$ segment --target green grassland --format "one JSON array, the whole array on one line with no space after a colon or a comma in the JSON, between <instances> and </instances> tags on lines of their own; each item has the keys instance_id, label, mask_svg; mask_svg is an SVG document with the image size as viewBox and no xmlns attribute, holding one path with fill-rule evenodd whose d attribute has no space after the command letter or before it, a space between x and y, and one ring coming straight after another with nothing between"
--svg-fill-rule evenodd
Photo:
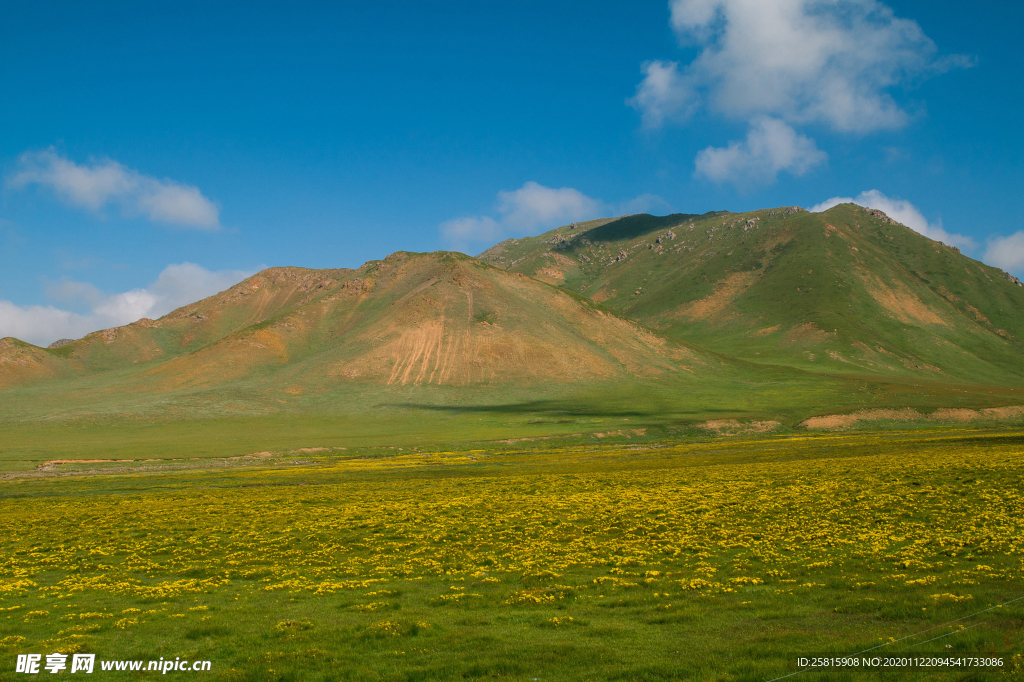
<instances>
[{"instance_id":1,"label":"green grassland","mask_svg":"<svg viewBox=\"0 0 1024 682\"><path fill-rule=\"evenodd\" d=\"M71 383L40 382L7 390L0 406L0 472L33 470L53 460L97 459L146 461L241 457L259 452L307 448L438 447L463 449L487 442L510 439L556 438L563 442L596 442L607 437L633 441L689 438L708 434L699 426L710 420L773 421L777 433L807 433L802 421L819 414L849 413L865 409L911 407L927 414L939 408L988 408L1024 402L1024 389L884 377L822 377L796 369L751 365L750 371L709 381L687 375L674 381L642 382L638 381L592 382L574 386L548 385L507 388L497 393L492 387L362 387L357 391L344 388L312 395L293 395L257 380L159 396L120 392L108 374Z\"/></svg>"},{"instance_id":2,"label":"green grassland","mask_svg":"<svg viewBox=\"0 0 1024 682\"><path fill-rule=\"evenodd\" d=\"M17 653L94 652L101 659L212 660L214 680L422 680L445 679L576 680L765 680L794 672L797 655L850 654L873 648L874 654L993 654L1007 658L1007 668L990 672L916 670L912 679L1009 679L1021 673L1024 617L1022 547L1024 430L953 428L727 439L695 436L669 441L520 442L457 450L316 452L206 469L185 466L117 473L14 474L0 481L0 664L6 680ZM807 673L794 679L907 679L908 673ZM125 678L97 670L95 679Z\"/></svg>"}]
</instances>

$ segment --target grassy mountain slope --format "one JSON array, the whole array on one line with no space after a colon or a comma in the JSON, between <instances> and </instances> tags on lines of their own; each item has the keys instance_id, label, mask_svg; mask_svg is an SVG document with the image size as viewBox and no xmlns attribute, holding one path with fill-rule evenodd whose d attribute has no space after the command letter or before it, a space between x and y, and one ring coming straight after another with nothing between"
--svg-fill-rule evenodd
<instances>
[{"instance_id":1,"label":"grassy mountain slope","mask_svg":"<svg viewBox=\"0 0 1024 682\"><path fill-rule=\"evenodd\" d=\"M506 241L480 254L481 259L512 271L529 274L585 295L670 337L757 362L789 365L816 372L887 375L1008 385L1024 383L1024 290L999 270L963 256L957 250L924 237L877 212L847 204L817 215L795 208L771 209L739 214L717 212L700 216L631 216L594 226L563 227L533 238Z\"/></svg>"}]
</instances>

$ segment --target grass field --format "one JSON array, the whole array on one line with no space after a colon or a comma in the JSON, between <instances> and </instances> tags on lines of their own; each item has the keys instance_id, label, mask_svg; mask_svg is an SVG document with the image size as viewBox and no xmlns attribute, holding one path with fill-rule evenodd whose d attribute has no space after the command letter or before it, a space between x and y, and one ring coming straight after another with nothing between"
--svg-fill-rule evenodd
<instances>
[{"instance_id":1,"label":"grass field","mask_svg":"<svg viewBox=\"0 0 1024 682\"><path fill-rule=\"evenodd\" d=\"M796 671L797 656L855 652L1002 656L1007 665L998 671L806 672L789 679L1008 679L1023 672L1024 598L1024 431L927 430L609 444L519 443L453 451L308 453L203 469L171 468L123 473L83 472L50 476L12 474L0 483L0 678L14 677L16 654L94 652L99 660L210 660L211 673L167 673L223 680L406 680L461 679L561 680L770 679ZM101 671L98 662L94 679L125 679L130 673Z\"/></svg>"},{"instance_id":2,"label":"grass field","mask_svg":"<svg viewBox=\"0 0 1024 682\"><path fill-rule=\"evenodd\" d=\"M357 449L379 446L460 449L495 440L552 437L564 441L592 442L594 433L629 433L629 440L673 441L707 433L696 426L708 420L775 421L781 433L805 433L800 422L819 414L842 414L864 409L912 407L926 413L941 408L983 408L1021 404L1024 389L883 377L820 376L785 368L758 368L755 376L705 380L591 382L572 386L549 385L514 387L435 387L431 386L335 388L330 392L295 395L254 382L157 396L121 390L103 376L70 383L44 382L4 390L0 406L0 471L31 471L48 461L68 459L132 460L239 457L258 452L323 447Z\"/></svg>"}]
</instances>

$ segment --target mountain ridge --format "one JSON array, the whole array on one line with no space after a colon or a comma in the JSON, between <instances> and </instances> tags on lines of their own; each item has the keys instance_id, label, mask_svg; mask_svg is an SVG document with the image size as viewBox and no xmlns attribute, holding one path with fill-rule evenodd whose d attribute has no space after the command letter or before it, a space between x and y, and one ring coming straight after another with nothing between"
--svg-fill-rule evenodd
<instances>
[{"instance_id":1,"label":"mountain ridge","mask_svg":"<svg viewBox=\"0 0 1024 682\"><path fill-rule=\"evenodd\" d=\"M454 252L415 253L400 251L353 269L268 268L219 293L177 309L156 320L144 319L45 349L10 338L0 340L0 387L103 376L128 390L156 393L197 389L246 380L302 393L325 392L332 385L417 386L421 385L490 386L601 381L757 375L757 366L832 376L879 376L982 385L1024 385L1024 293L1013 277L910 230L879 211L846 204L815 214L794 206L735 213L633 215L575 223L535 236L502 241L473 258Z\"/></svg>"},{"instance_id":2,"label":"mountain ridge","mask_svg":"<svg viewBox=\"0 0 1024 682\"><path fill-rule=\"evenodd\" d=\"M670 221L633 217L632 224L610 239L591 238L594 229L557 228L539 236L504 242L481 253L480 258L511 271L526 273L598 300L619 314L638 320L665 336L753 361L770 361L815 371L920 374L997 380L1006 370L1021 378L1018 368L1024 334L1024 294L1012 276L965 256L956 249L922 236L875 210L844 204L816 215L793 206L735 214L720 212ZM601 224L604 234L614 233L616 222ZM646 220L647 231L636 229L635 223Z\"/></svg>"},{"instance_id":3,"label":"mountain ridge","mask_svg":"<svg viewBox=\"0 0 1024 682\"><path fill-rule=\"evenodd\" d=\"M687 345L670 342L578 295L453 252L422 254L398 252L355 269L316 270L296 268L269 268L216 295L182 307L157 320L144 320L94 333L56 348L45 349L6 339L0 366L8 369L6 384L13 384L10 368L21 366L27 379L85 376L134 369L134 383L150 382L168 390L232 380L286 366L321 375L303 381L373 381L387 385L431 383L477 384L498 381L538 381L610 378L621 373L642 376L694 371L692 365L708 363Z\"/></svg>"}]
</instances>

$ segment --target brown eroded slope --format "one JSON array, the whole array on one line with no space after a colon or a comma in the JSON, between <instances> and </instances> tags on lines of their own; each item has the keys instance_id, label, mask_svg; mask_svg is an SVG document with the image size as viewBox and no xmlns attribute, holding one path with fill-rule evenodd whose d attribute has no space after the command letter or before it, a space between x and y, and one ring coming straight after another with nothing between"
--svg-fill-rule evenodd
<instances>
[{"instance_id":1,"label":"brown eroded slope","mask_svg":"<svg viewBox=\"0 0 1024 682\"><path fill-rule=\"evenodd\" d=\"M46 351L52 356L64 360L68 371L86 375L116 369L163 362L192 353L233 333L273 318L308 302L352 276L353 269L318 270L292 267L279 267L265 270L218 294L177 309L157 320L142 319L127 325L94 332L71 343Z\"/></svg>"},{"instance_id":2,"label":"brown eroded slope","mask_svg":"<svg viewBox=\"0 0 1024 682\"><path fill-rule=\"evenodd\" d=\"M381 261L370 262L310 300L264 322L230 334L204 348L147 370L144 377L167 388L202 386L255 374L280 372L280 380L300 391L335 382L390 384L462 385L545 382L569 383L627 375L647 377L692 370L703 363L692 349L663 339L580 298L522 275L507 273L457 253L414 254L399 252Z\"/></svg>"},{"instance_id":3,"label":"brown eroded slope","mask_svg":"<svg viewBox=\"0 0 1024 682\"><path fill-rule=\"evenodd\" d=\"M14 338L7 337L0 339L0 387L32 382L41 379L51 378L68 375L68 369L65 364L43 349L31 345Z\"/></svg>"},{"instance_id":4,"label":"brown eroded slope","mask_svg":"<svg viewBox=\"0 0 1024 682\"><path fill-rule=\"evenodd\" d=\"M520 274L508 273L461 254L443 252L424 254L398 252L381 261L372 261L356 270L268 269L218 294L161 317L99 332L58 348L44 350L9 340L1 367L18 367L17 381L59 376L108 377L125 391L160 392L206 388L248 379L295 395L328 389L340 383L390 385L492 385L555 382L564 384L621 377L690 376L721 365L683 344L671 342L580 297ZM0 374L1 386L15 383L14 374Z\"/></svg>"}]
</instances>

